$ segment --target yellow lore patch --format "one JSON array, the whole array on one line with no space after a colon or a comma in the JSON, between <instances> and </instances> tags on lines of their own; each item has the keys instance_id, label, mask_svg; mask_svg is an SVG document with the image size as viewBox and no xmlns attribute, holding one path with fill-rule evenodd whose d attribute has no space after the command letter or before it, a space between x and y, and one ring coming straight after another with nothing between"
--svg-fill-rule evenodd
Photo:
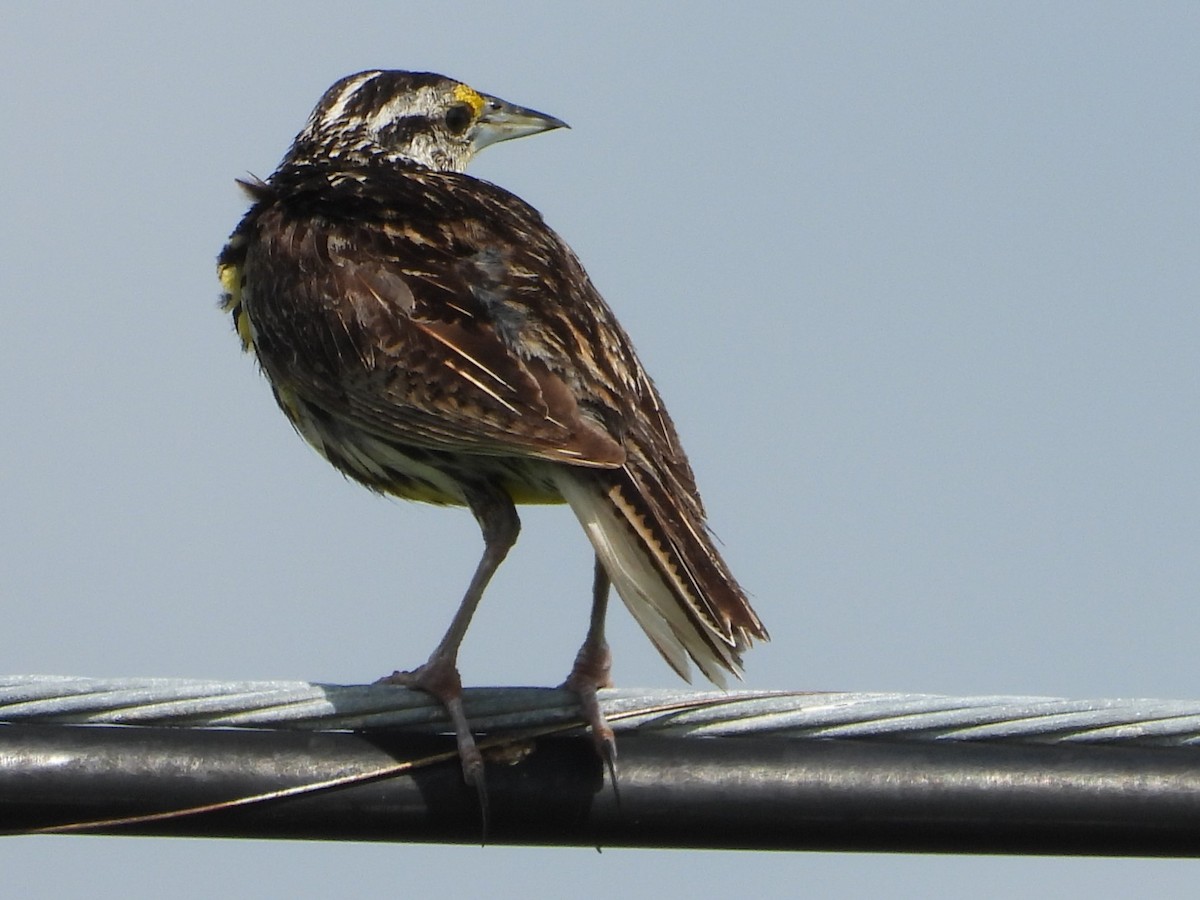
<instances>
[{"instance_id":1,"label":"yellow lore patch","mask_svg":"<svg viewBox=\"0 0 1200 900\"><path fill-rule=\"evenodd\" d=\"M485 100L478 92L466 85L459 83L454 90L454 95L457 100L469 104L473 109L475 117L479 115L485 106Z\"/></svg>"}]
</instances>

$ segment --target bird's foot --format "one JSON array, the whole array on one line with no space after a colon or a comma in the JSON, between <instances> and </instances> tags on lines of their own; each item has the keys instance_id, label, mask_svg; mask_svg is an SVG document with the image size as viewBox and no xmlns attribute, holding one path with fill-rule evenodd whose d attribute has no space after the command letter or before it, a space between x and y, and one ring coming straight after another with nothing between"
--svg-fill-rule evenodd
<instances>
[{"instance_id":1,"label":"bird's foot","mask_svg":"<svg viewBox=\"0 0 1200 900\"><path fill-rule=\"evenodd\" d=\"M611 655L606 643L596 643L586 642L579 652L571 672L561 687L578 695L584 719L588 725L597 754L608 769L614 790L618 790L616 769L617 749L614 734L599 705L597 691L611 686Z\"/></svg>"},{"instance_id":2,"label":"bird's foot","mask_svg":"<svg viewBox=\"0 0 1200 900\"><path fill-rule=\"evenodd\" d=\"M412 671L396 671L379 679L376 683L393 684L421 690L434 696L446 711L454 728L459 756L465 781L476 789L486 818L487 800L483 760L463 708L461 678L453 659L436 656Z\"/></svg>"}]
</instances>

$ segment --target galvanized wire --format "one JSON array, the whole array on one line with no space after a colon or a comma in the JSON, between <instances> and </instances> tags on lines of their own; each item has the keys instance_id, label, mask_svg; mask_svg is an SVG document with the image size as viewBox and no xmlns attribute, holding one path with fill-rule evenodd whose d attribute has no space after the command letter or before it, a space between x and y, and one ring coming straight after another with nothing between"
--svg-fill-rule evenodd
<instances>
[{"instance_id":1,"label":"galvanized wire","mask_svg":"<svg viewBox=\"0 0 1200 900\"><path fill-rule=\"evenodd\" d=\"M617 689L601 692L601 706L616 731L675 736L743 736L792 738L1111 743L1159 746L1188 746L1200 742L1200 701L1139 699L1076 700L1020 696L965 697L899 693L711 692ZM336 685L289 681L215 681L149 678L96 678L20 675L0 677L0 722L306 730L408 730L434 734L447 730L442 708L426 694L391 685ZM476 688L465 691L466 714L478 731L541 729L579 721L575 696L563 690L538 688Z\"/></svg>"}]
</instances>

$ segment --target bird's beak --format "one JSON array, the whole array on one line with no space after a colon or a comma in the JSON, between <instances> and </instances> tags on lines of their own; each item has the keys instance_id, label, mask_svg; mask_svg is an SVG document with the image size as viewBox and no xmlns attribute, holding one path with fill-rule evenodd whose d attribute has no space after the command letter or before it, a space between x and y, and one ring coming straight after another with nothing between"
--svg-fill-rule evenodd
<instances>
[{"instance_id":1,"label":"bird's beak","mask_svg":"<svg viewBox=\"0 0 1200 900\"><path fill-rule=\"evenodd\" d=\"M477 123L472 141L472 151L477 151L492 144L556 129L569 127L565 122L555 117L530 109L518 106L489 95L481 95L485 102L484 110Z\"/></svg>"}]
</instances>

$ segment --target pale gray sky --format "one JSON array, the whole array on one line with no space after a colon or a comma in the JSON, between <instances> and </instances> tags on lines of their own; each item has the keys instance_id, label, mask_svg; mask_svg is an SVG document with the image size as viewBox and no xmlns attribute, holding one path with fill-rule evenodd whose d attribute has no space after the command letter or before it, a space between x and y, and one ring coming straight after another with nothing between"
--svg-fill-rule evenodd
<instances>
[{"instance_id":1,"label":"pale gray sky","mask_svg":"<svg viewBox=\"0 0 1200 900\"><path fill-rule=\"evenodd\" d=\"M0 35L0 296L0 404L7 425L0 452L0 586L4 607L0 671L359 682L423 660L446 625L479 552L478 530L468 514L382 500L343 480L295 437L216 307L215 256L246 205L232 179L270 173L322 90L340 76L368 67L431 69L568 120L574 128L488 150L472 170L530 200L572 244L632 335L676 418L728 558L775 638L746 657L749 687L1195 698L1200 614L1200 417L1197 413L1200 7L1193 3L816 4L290 3L7 5ZM1181 862L453 848L69 837L0 841L0 873L21 896L150 898L386 896L780 896L1076 895L1189 894L1197 869ZM566 508L529 510L521 542L491 588L462 652L463 677L472 684L553 684L565 674L586 624L590 551ZM612 625L617 679L626 686L674 686L674 676L622 611Z\"/></svg>"}]
</instances>

